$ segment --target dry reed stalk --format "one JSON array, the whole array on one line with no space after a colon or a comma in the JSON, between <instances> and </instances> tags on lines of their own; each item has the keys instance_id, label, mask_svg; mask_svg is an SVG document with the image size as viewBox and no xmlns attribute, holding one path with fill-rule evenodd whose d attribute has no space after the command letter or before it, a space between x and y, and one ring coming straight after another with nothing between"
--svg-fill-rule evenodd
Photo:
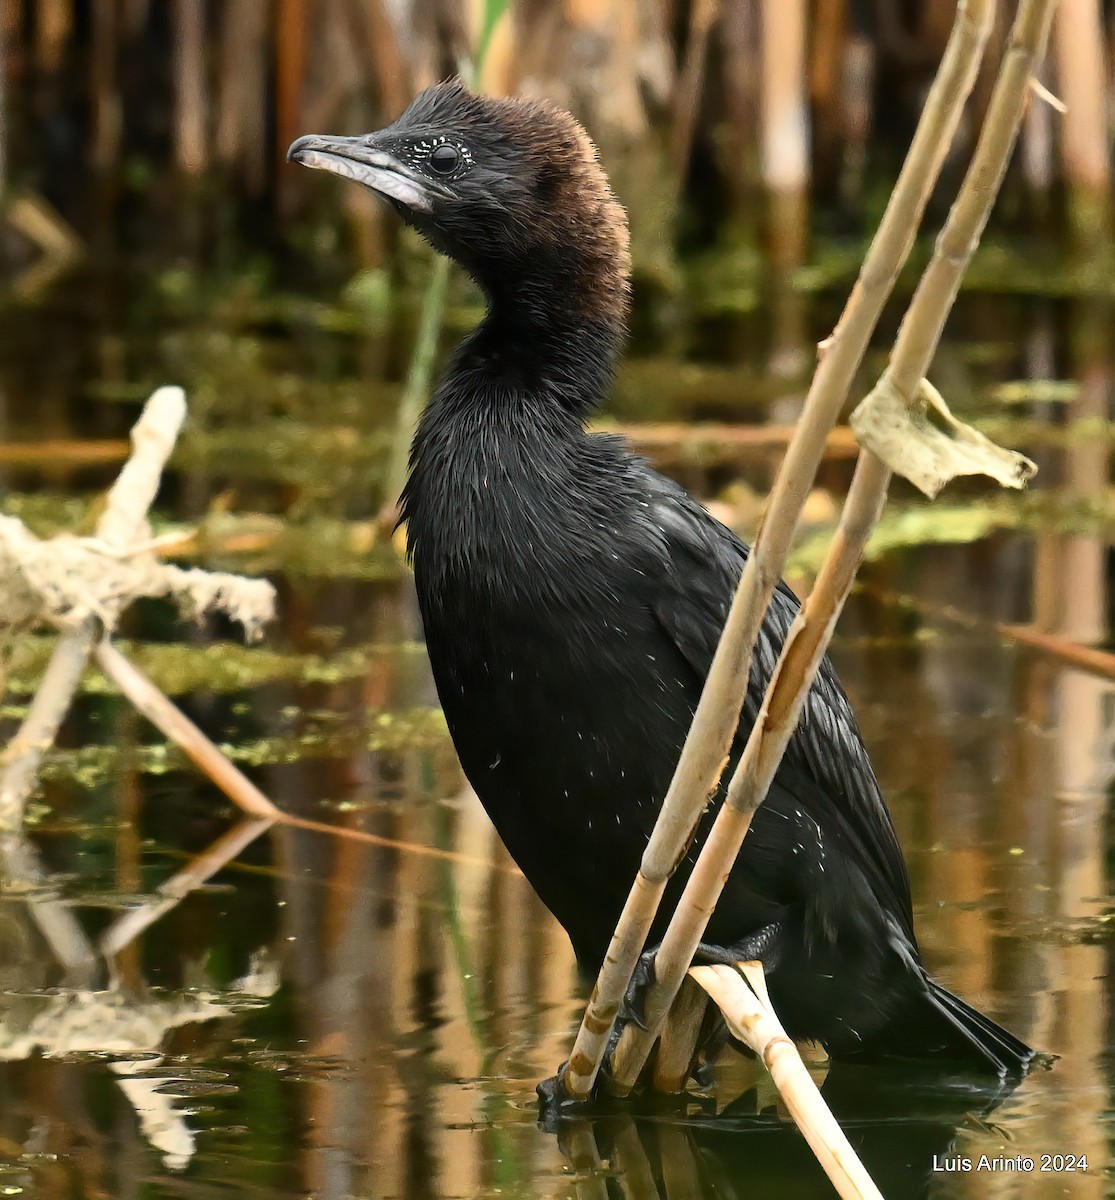
<instances>
[{"instance_id":1,"label":"dry reed stalk","mask_svg":"<svg viewBox=\"0 0 1115 1200\"><path fill-rule=\"evenodd\" d=\"M609 1172L597 1145L593 1125L590 1121L574 1122L564 1136L563 1152L574 1172L574 1189L578 1200L610 1200L608 1181Z\"/></svg>"},{"instance_id":2,"label":"dry reed stalk","mask_svg":"<svg viewBox=\"0 0 1115 1200\"><path fill-rule=\"evenodd\" d=\"M510 3L500 2L496 7L486 1L481 4L474 4L472 42L477 48L478 67L475 80L478 89L490 95L505 96L512 94L517 84L520 68L517 30L513 21Z\"/></svg>"},{"instance_id":3,"label":"dry reed stalk","mask_svg":"<svg viewBox=\"0 0 1115 1200\"><path fill-rule=\"evenodd\" d=\"M842 84L838 108L841 114L842 134L844 144L840 188L843 197L850 201L861 195L868 154L868 147L874 123L875 79L877 52L875 44L862 34L852 33L845 42L842 59Z\"/></svg>"},{"instance_id":4,"label":"dry reed stalk","mask_svg":"<svg viewBox=\"0 0 1115 1200\"><path fill-rule=\"evenodd\" d=\"M630 1116L624 1116L611 1131L612 1163L617 1173L616 1183L623 1200L656 1200L660 1197L653 1167L637 1126Z\"/></svg>"},{"instance_id":5,"label":"dry reed stalk","mask_svg":"<svg viewBox=\"0 0 1115 1200\"><path fill-rule=\"evenodd\" d=\"M762 108L762 130L761 143L763 183L768 190L781 195L802 195L808 186L810 171L810 135L807 96L806 27L806 0L762 0Z\"/></svg>"},{"instance_id":6,"label":"dry reed stalk","mask_svg":"<svg viewBox=\"0 0 1115 1200\"><path fill-rule=\"evenodd\" d=\"M819 1092L792 1040L787 1036L770 1002L761 966L757 963L740 963L739 970L726 966L695 966L690 973L722 1011L733 1034L755 1051L769 1072L794 1119L842 1200L883 1200L880 1194Z\"/></svg>"},{"instance_id":7,"label":"dry reed stalk","mask_svg":"<svg viewBox=\"0 0 1115 1200\"><path fill-rule=\"evenodd\" d=\"M364 52L374 67L373 73L380 111L389 114L401 112L406 106L410 91L409 69L401 48L398 35L384 0L351 0L354 20L363 32Z\"/></svg>"},{"instance_id":8,"label":"dry reed stalk","mask_svg":"<svg viewBox=\"0 0 1115 1200\"><path fill-rule=\"evenodd\" d=\"M117 4L112 0L93 5L90 17L92 24L90 42L90 89L92 101L92 162L100 174L102 190L109 186L110 172L119 162L123 125L120 95L116 83L118 23L117 18Z\"/></svg>"},{"instance_id":9,"label":"dry reed stalk","mask_svg":"<svg viewBox=\"0 0 1115 1200\"><path fill-rule=\"evenodd\" d=\"M742 214L752 180L751 164L759 160L756 148L758 97L758 73L755 67L757 39L757 22L753 0L721 0L721 15L717 41L721 52L723 84L722 96L726 129L725 165L738 215Z\"/></svg>"},{"instance_id":10,"label":"dry reed stalk","mask_svg":"<svg viewBox=\"0 0 1115 1200\"><path fill-rule=\"evenodd\" d=\"M818 0L810 32L811 54L809 69L809 94L814 106L839 112L843 55L848 34L849 0Z\"/></svg>"},{"instance_id":11,"label":"dry reed stalk","mask_svg":"<svg viewBox=\"0 0 1115 1200\"><path fill-rule=\"evenodd\" d=\"M152 6L161 2L161 0L118 0L122 8L121 19L122 29L129 38L138 37L140 33L148 24L151 18L151 12Z\"/></svg>"},{"instance_id":12,"label":"dry reed stalk","mask_svg":"<svg viewBox=\"0 0 1115 1200\"><path fill-rule=\"evenodd\" d=\"M1067 110L1058 122L1061 154L1067 183L1076 195L1070 216L1083 227L1083 233L1094 232L1094 223L1100 219L1110 197L1110 139L1108 69L1105 59L1102 7L1098 0L1062 0L1054 28L1053 43L1057 74L1057 91Z\"/></svg>"},{"instance_id":13,"label":"dry reed stalk","mask_svg":"<svg viewBox=\"0 0 1115 1200\"><path fill-rule=\"evenodd\" d=\"M173 57L175 96L174 131L175 156L179 168L188 175L201 175L209 166L208 103L207 90L205 12L204 0L175 0L174 17L175 50Z\"/></svg>"},{"instance_id":14,"label":"dry reed stalk","mask_svg":"<svg viewBox=\"0 0 1115 1200\"><path fill-rule=\"evenodd\" d=\"M1023 127L1021 156L1024 177L1030 189L1039 196L1044 198L1049 192L1054 182L1053 149L1053 110L1049 104L1031 104L1028 108Z\"/></svg>"},{"instance_id":15,"label":"dry reed stalk","mask_svg":"<svg viewBox=\"0 0 1115 1200\"><path fill-rule=\"evenodd\" d=\"M761 710L727 790L726 797L680 899L655 959L656 983L647 998L647 1030L628 1023L611 1057L609 1081L621 1095L634 1085L653 1046L676 989L684 979L699 941L758 807L766 795L797 721L862 557L863 548L881 510L890 473L878 458L866 451L861 455L831 547L807 600L790 629Z\"/></svg>"},{"instance_id":16,"label":"dry reed stalk","mask_svg":"<svg viewBox=\"0 0 1115 1200\"><path fill-rule=\"evenodd\" d=\"M45 75L51 75L58 71L62 63L65 44L73 34L73 0L38 0L33 7L36 67Z\"/></svg>"},{"instance_id":17,"label":"dry reed stalk","mask_svg":"<svg viewBox=\"0 0 1115 1200\"><path fill-rule=\"evenodd\" d=\"M887 373L901 395L912 397L926 374L965 273L986 224L1012 154L1031 87L1034 69L1044 53L1056 0L1021 0L1004 55L984 124L958 196L898 332Z\"/></svg>"},{"instance_id":18,"label":"dry reed stalk","mask_svg":"<svg viewBox=\"0 0 1115 1200\"><path fill-rule=\"evenodd\" d=\"M0 216L6 199L7 185L8 135L7 131L8 91L7 65L8 47L12 39L12 32L9 28L10 14L4 7L4 0L0 0Z\"/></svg>"},{"instance_id":19,"label":"dry reed stalk","mask_svg":"<svg viewBox=\"0 0 1115 1200\"><path fill-rule=\"evenodd\" d=\"M237 170L253 195L262 192L265 184L267 164L265 114L267 35L268 30L267 7L256 0L226 0L219 32L219 70L216 133L215 139L217 156L220 162Z\"/></svg>"},{"instance_id":20,"label":"dry reed stalk","mask_svg":"<svg viewBox=\"0 0 1115 1200\"><path fill-rule=\"evenodd\" d=\"M640 56L642 49L639 9L647 6L630 3L630 0L567 0L562 9L565 25L578 44L595 47L595 63L573 84L591 109L584 113L604 139L624 137L635 138L645 135L648 127L648 115L640 89Z\"/></svg>"},{"instance_id":21,"label":"dry reed stalk","mask_svg":"<svg viewBox=\"0 0 1115 1200\"><path fill-rule=\"evenodd\" d=\"M613 1054L611 1075L618 1090L633 1086L653 1045L654 1037L687 970L755 812L768 789L787 746L863 554L864 546L884 503L891 470L867 448L860 457L839 526L811 593L792 625L759 713L712 829L683 892L656 959L657 984L646 1000L648 1031L628 1024ZM1042 57L1056 0L1021 0L986 118L959 194L900 327L884 380L913 406L935 352L963 276L989 216L1016 141L1035 63Z\"/></svg>"},{"instance_id":22,"label":"dry reed stalk","mask_svg":"<svg viewBox=\"0 0 1115 1200\"><path fill-rule=\"evenodd\" d=\"M813 168L815 175L835 180L839 188L845 177L845 164L855 157L857 96L847 85L853 73L848 60L858 36L850 29L849 0L819 0L814 6L809 33L809 98L812 117Z\"/></svg>"},{"instance_id":23,"label":"dry reed stalk","mask_svg":"<svg viewBox=\"0 0 1115 1200\"><path fill-rule=\"evenodd\" d=\"M302 91L306 60L307 26L306 0L277 0L273 25L275 65L274 69L276 137L275 152L281 168L285 163L286 149L303 128ZM288 200L297 184L294 173L279 169L280 200Z\"/></svg>"},{"instance_id":24,"label":"dry reed stalk","mask_svg":"<svg viewBox=\"0 0 1115 1200\"><path fill-rule=\"evenodd\" d=\"M691 980L686 979L682 985L675 999L658 1045L653 1066L651 1085L654 1091L665 1094L676 1094L684 1091L690 1075L708 1002L707 994Z\"/></svg>"},{"instance_id":25,"label":"dry reed stalk","mask_svg":"<svg viewBox=\"0 0 1115 1200\"><path fill-rule=\"evenodd\" d=\"M691 1126L657 1123L655 1130L664 1200L706 1200L709 1195L714 1195L720 1190L711 1178Z\"/></svg>"},{"instance_id":26,"label":"dry reed stalk","mask_svg":"<svg viewBox=\"0 0 1115 1200\"><path fill-rule=\"evenodd\" d=\"M793 533L832 428L842 408L884 304L905 261L977 73L995 0L961 0L954 28L895 188L841 319L825 346L798 424L774 484L763 523L734 598L691 726L658 820L591 997L561 1082L568 1096L586 1099L591 1093L614 1021L667 883L722 772L737 729L757 634L771 595L782 574Z\"/></svg>"},{"instance_id":27,"label":"dry reed stalk","mask_svg":"<svg viewBox=\"0 0 1115 1200\"><path fill-rule=\"evenodd\" d=\"M679 189L683 185L688 168L705 78L708 44L712 28L719 14L719 0L694 0L690 7L689 27L684 59L675 90L675 103L670 143L672 165Z\"/></svg>"},{"instance_id":28,"label":"dry reed stalk","mask_svg":"<svg viewBox=\"0 0 1115 1200\"><path fill-rule=\"evenodd\" d=\"M0 445L0 466L28 468L48 467L57 465L63 468L82 465L112 465L125 462L129 453L129 442L124 439L59 439L47 438L23 442L10 442Z\"/></svg>"},{"instance_id":29,"label":"dry reed stalk","mask_svg":"<svg viewBox=\"0 0 1115 1200\"><path fill-rule=\"evenodd\" d=\"M0 39L3 39L5 46L11 46L22 42L25 25L25 14L23 0L0 0Z\"/></svg>"}]
</instances>

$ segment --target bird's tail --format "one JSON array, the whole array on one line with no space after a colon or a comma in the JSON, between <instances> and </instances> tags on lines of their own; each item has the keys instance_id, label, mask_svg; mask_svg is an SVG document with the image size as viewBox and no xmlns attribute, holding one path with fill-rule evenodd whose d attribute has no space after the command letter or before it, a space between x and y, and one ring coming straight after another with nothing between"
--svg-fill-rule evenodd
<instances>
[{"instance_id":1,"label":"bird's tail","mask_svg":"<svg viewBox=\"0 0 1115 1200\"><path fill-rule=\"evenodd\" d=\"M893 928L890 945L905 962L909 973L899 1001L881 1027L863 1040L860 1053L867 1057L874 1056L951 1060L991 1071L1001 1078L1023 1076L1039 1055L1022 1041L930 978L921 962L916 949L902 930Z\"/></svg>"},{"instance_id":2,"label":"bird's tail","mask_svg":"<svg viewBox=\"0 0 1115 1200\"><path fill-rule=\"evenodd\" d=\"M922 969L918 969L912 987L892 1010L885 1024L871 1033L849 1057L870 1059L891 1058L949 1061L992 1072L1001 1078L1020 1078L1034 1062L1037 1053L1002 1027L929 978Z\"/></svg>"},{"instance_id":3,"label":"bird's tail","mask_svg":"<svg viewBox=\"0 0 1115 1200\"><path fill-rule=\"evenodd\" d=\"M940 1053L984 1064L1002 1076L1018 1076L1024 1074L1035 1058L1036 1052L1012 1034L934 981L926 979L927 988L926 999L944 1038Z\"/></svg>"}]
</instances>

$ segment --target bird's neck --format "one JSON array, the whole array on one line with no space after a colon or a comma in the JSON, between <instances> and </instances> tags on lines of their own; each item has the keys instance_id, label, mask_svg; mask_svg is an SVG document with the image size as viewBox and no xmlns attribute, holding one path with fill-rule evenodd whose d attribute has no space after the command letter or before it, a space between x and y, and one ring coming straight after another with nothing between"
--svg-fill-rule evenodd
<instances>
[{"instance_id":1,"label":"bird's neck","mask_svg":"<svg viewBox=\"0 0 1115 1200\"><path fill-rule=\"evenodd\" d=\"M583 474L584 420L608 389L624 332L622 324L595 319L575 310L543 310L493 297L486 318L458 348L420 422L411 451L411 473L402 498L411 549L428 569L480 553L478 547L494 545L534 511L564 506L577 471Z\"/></svg>"},{"instance_id":2,"label":"bird's neck","mask_svg":"<svg viewBox=\"0 0 1115 1200\"><path fill-rule=\"evenodd\" d=\"M489 306L485 319L460 347L447 372L443 386L487 386L493 396L515 396L539 409L552 405L582 419L598 406L611 386L616 362L626 334L624 319L596 311L549 284L532 286L528 281L516 287L488 291Z\"/></svg>"}]
</instances>

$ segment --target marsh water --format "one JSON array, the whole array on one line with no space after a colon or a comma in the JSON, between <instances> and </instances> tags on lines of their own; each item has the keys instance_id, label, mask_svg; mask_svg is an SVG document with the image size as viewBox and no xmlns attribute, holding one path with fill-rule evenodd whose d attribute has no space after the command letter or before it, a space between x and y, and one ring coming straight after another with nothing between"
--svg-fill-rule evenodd
<instances>
[{"instance_id":1,"label":"marsh water","mask_svg":"<svg viewBox=\"0 0 1115 1200\"><path fill-rule=\"evenodd\" d=\"M44 879L8 882L0 895L0 1195L28 1197L567 1197L826 1197L832 1191L754 1066L729 1054L713 1090L678 1102L539 1123L533 1088L564 1059L584 996L565 937L515 870L459 772L428 674L411 586L397 543L378 520L415 305L362 276L338 298L320 283L284 287L251 269L218 281L190 266L103 268L93 259L33 298L6 297L0 322L1 506L41 532L88 528L145 394L166 381L188 389L191 416L155 511L155 533L200 529L178 549L185 561L270 577L279 591L279 616L260 643L245 647L231 623L190 624L150 601L127 615L120 643L281 808L334 825L339 833L245 824L243 816L91 670L28 813L27 840L42 858ZM1009 1093L986 1080L897 1068L832 1069L823 1089L887 1197L1112 1196L1111 877L1107 819L1115 697L1109 677L1066 661L1065 647L1105 643L1112 501L1107 479L1110 300L1091 263L1076 268L1042 247L1004 263L986 251L953 321L933 376L954 407L1039 459L1043 474L1028 497L1002 496L980 481L956 485L933 508L900 483L833 647L908 856L923 954L946 984L1058 1059ZM796 416L816 342L832 328L858 249L773 281L759 270L733 290L640 295L634 341L608 417L627 426L656 422L646 453L747 531L779 457L777 437L752 445L683 421L782 428ZM852 468L838 445L824 464L794 564L793 582L805 589ZM23 715L51 644L43 634L7 646L6 734ZM445 343L477 317L476 298L456 280Z\"/></svg>"}]
</instances>

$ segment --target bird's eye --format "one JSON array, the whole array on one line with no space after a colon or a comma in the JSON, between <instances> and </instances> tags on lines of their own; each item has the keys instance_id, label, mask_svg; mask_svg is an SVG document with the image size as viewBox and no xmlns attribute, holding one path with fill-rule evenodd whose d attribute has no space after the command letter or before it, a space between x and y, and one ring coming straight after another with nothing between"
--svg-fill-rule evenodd
<instances>
[{"instance_id":1,"label":"bird's eye","mask_svg":"<svg viewBox=\"0 0 1115 1200\"><path fill-rule=\"evenodd\" d=\"M454 145L447 143L442 143L434 148L430 154L428 162L432 170L441 175L449 175L455 170L460 160L460 153Z\"/></svg>"}]
</instances>

